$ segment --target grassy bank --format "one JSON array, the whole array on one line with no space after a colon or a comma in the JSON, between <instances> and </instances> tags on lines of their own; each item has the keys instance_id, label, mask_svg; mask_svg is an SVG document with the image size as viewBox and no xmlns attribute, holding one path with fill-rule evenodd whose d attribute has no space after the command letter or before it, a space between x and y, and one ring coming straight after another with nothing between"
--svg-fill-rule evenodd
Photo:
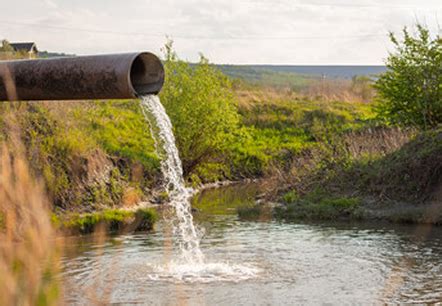
<instances>
[{"instance_id":1,"label":"grassy bank","mask_svg":"<svg viewBox=\"0 0 442 306\"><path fill-rule=\"evenodd\" d=\"M320 169L309 178L311 185L309 189L299 192L300 188L295 184L288 190L281 193L276 199L284 204L275 211L277 217L286 220L313 219L381 219L394 222L442 224L442 204L440 191L442 184L442 129L421 133L411 137L409 141L392 152L368 157L363 155L359 158L343 160Z\"/></svg>"},{"instance_id":2,"label":"grassy bank","mask_svg":"<svg viewBox=\"0 0 442 306\"><path fill-rule=\"evenodd\" d=\"M159 162L154 152L154 144L141 112L137 101L98 102L54 102L1 104L0 142L9 143L20 142L25 149L25 153L35 175L44 179L48 194L52 200L56 209L81 212L88 212L114 206L130 206L137 203L159 183Z\"/></svg>"},{"instance_id":3,"label":"grassy bank","mask_svg":"<svg viewBox=\"0 0 442 306\"><path fill-rule=\"evenodd\" d=\"M96 212L83 214L69 214L61 217L53 214L52 218L52 222L57 229L65 234L88 234L100 231L100 230L109 233L127 233L135 231L148 231L153 229L155 223L158 219L158 213L153 209L141 208L134 211L112 209L108 209Z\"/></svg>"},{"instance_id":4,"label":"grassy bank","mask_svg":"<svg viewBox=\"0 0 442 306\"><path fill-rule=\"evenodd\" d=\"M311 99L289 91L242 86L232 87L230 81L203 62L196 72L185 63L173 61L168 69L178 69L182 75L177 80L171 79L166 83L161 97L173 122L187 181L195 185L221 180L240 180L244 178L263 178L290 166L294 157L320 145L323 139L333 134L360 128L373 117L368 104ZM138 101L28 102L9 103L0 105L0 142L9 143L17 141L22 144L34 174L43 179L56 212L67 212L87 213L108 208L127 207L152 197L153 191L161 186L159 160L155 153L154 144L149 128L142 114ZM213 87L213 82L203 90L200 85L208 75L214 80L221 78L217 87ZM193 87L184 91L190 96L179 95L181 100L175 101L177 94L171 88ZM187 75L192 76L196 79L188 84L182 80ZM198 96L199 100L189 106L185 104L193 97ZM228 109L230 121L224 122ZM221 122L211 122L217 118L221 118ZM197 135L204 130L205 136ZM210 126L217 126L208 131Z\"/></svg>"},{"instance_id":5,"label":"grassy bank","mask_svg":"<svg viewBox=\"0 0 442 306\"><path fill-rule=\"evenodd\" d=\"M320 219L337 216L327 205L331 198L332 207L341 210L335 199L362 199L371 198L384 202L403 201L422 202L417 196L430 193L425 188L438 178L437 165L440 152L438 131L415 137L417 131L383 127L376 124L370 103L315 100L289 91L236 88L234 92L239 121L229 145L213 152L186 175L189 182L195 183L226 179L263 178L267 181L266 192L269 199L288 203L287 215L296 214L296 218L313 218L316 213ZM158 159L154 152L153 140L136 101L103 101L61 103L22 103L1 105L1 133L3 141L10 141L15 137L22 139L34 173L44 179L48 193L55 205L55 212L60 215L70 212L81 214L134 205L143 199L148 200L161 182ZM360 217L360 210L343 208L343 215ZM281 199L288 193L296 194L300 200L292 203ZM317 201L309 194L317 192L325 196ZM407 175L411 181L402 181Z\"/></svg>"},{"instance_id":6,"label":"grassy bank","mask_svg":"<svg viewBox=\"0 0 442 306\"><path fill-rule=\"evenodd\" d=\"M398 128L376 118L371 81L365 78L326 81L310 80L304 84L295 74L292 80L297 86L280 84L272 86L229 79L202 57L200 63L191 65L179 59L168 43L164 64L168 77L161 93L162 102L171 118L187 182L193 185L223 180L239 180L247 178L259 178L266 181L266 198L285 203L286 217L283 208L276 214L282 218L315 218L362 217L361 207L368 209L368 203L379 203L387 208L395 203L407 202L416 206L430 202L440 183L440 129L422 133L416 128ZM125 101L99 101L15 103L0 104L0 143L20 144L36 178L41 178L57 215L74 213L82 215L110 209L129 208L143 200L151 200L161 187L160 165L150 130L140 109L139 100ZM105 217L89 216L93 221ZM370 211L383 209L371 206Z\"/></svg>"}]
</instances>

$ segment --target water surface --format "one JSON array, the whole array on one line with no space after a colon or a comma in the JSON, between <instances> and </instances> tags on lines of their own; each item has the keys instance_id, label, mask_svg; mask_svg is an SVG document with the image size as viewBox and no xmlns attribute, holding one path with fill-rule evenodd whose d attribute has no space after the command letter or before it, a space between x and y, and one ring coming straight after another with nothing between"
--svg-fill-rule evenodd
<instances>
[{"instance_id":1,"label":"water surface","mask_svg":"<svg viewBox=\"0 0 442 306\"><path fill-rule=\"evenodd\" d=\"M64 275L68 287L65 293L67 302L74 304L89 304L93 302L150 305L276 305L299 304L375 304L387 302L419 303L442 302L442 229L435 227L362 224L289 224L274 222L242 222L237 219L231 204L240 205L251 201L250 193L238 187L229 187L219 190L206 192L196 200L202 216L195 218L207 228L200 245L205 257L206 265L202 267L171 264L178 252L172 247L167 226L160 224L155 232L120 236L99 241L91 238L76 239L69 243L69 251L63 259ZM224 213L212 207L208 209L210 218L206 218L201 203L218 202L212 206L227 207Z\"/></svg>"}]
</instances>

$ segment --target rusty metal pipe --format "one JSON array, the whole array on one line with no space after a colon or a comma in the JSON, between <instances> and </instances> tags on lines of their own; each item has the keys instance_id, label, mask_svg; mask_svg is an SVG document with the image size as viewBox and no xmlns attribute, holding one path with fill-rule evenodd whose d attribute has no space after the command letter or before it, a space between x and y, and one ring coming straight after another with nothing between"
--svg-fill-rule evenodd
<instances>
[{"instance_id":1,"label":"rusty metal pipe","mask_svg":"<svg viewBox=\"0 0 442 306\"><path fill-rule=\"evenodd\" d=\"M0 61L0 101L35 100L69 100L92 99L121 99L134 98L148 94L157 94L162 88L164 81L164 68L158 57L150 52L72 57L63 58L28 60Z\"/></svg>"}]
</instances>

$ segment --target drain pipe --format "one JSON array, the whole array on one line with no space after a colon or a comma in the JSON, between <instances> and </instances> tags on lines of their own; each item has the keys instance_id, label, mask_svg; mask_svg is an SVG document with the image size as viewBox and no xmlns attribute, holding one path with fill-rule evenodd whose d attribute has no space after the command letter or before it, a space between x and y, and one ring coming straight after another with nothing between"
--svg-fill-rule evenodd
<instances>
[{"instance_id":1,"label":"drain pipe","mask_svg":"<svg viewBox=\"0 0 442 306\"><path fill-rule=\"evenodd\" d=\"M159 93L164 83L164 68L158 57L148 52L137 53L117 54L29 60L0 61L0 101L55 100L109 99L127 99L136 98L143 95Z\"/></svg>"}]
</instances>

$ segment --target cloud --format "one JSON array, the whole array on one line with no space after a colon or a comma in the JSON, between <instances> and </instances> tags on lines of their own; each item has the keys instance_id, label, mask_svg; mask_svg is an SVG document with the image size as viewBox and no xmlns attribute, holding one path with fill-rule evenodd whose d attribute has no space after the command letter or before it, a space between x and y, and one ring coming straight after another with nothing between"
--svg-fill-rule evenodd
<instances>
[{"instance_id":1,"label":"cloud","mask_svg":"<svg viewBox=\"0 0 442 306\"><path fill-rule=\"evenodd\" d=\"M0 22L0 33L12 40L35 40L41 49L81 54L129 51L147 49L159 53L167 35L174 38L179 56L191 60L197 60L200 51L216 63L275 63L298 64L362 64L381 63L387 53L388 39L385 34L390 30L397 31L403 26L415 24L416 18L425 20L434 30L437 26L436 13L442 14L442 6L435 0L420 1L416 0L359 0L351 2L340 0L166 0L159 1L149 0L79 0L75 1L61 0L45 0L41 2L30 0L18 0L0 4L0 9L10 22Z\"/></svg>"},{"instance_id":2,"label":"cloud","mask_svg":"<svg viewBox=\"0 0 442 306\"><path fill-rule=\"evenodd\" d=\"M58 5L52 0L45 0L43 1L47 6L48 7L52 9L57 9L58 7Z\"/></svg>"}]
</instances>

